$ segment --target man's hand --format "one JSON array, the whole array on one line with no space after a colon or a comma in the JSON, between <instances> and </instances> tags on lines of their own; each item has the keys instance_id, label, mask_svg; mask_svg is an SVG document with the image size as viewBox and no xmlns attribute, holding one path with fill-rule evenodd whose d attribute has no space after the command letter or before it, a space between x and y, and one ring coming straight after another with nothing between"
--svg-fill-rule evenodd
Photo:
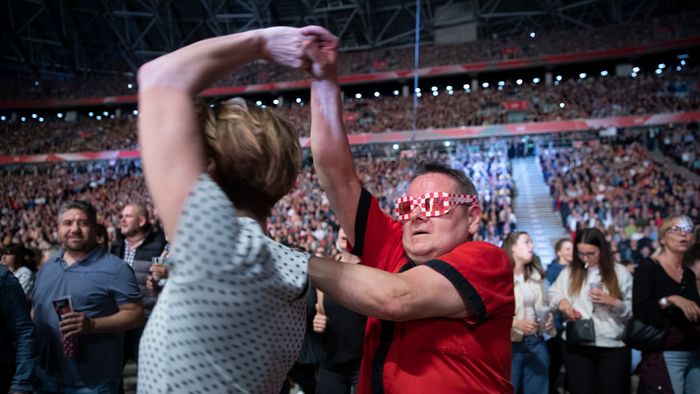
<instances>
[{"instance_id":1,"label":"man's hand","mask_svg":"<svg viewBox=\"0 0 700 394\"><path fill-rule=\"evenodd\" d=\"M94 329L94 322L86 314L78 312L70 312L62 315L60 323L60 332L65 337L70 337L72 336L86 334L90 332Z\"/></svg>"},{"instance_id":2,"label":"man's hand","mask_svg":"<svg viewBox=\"0 0 700 394\"><path fill-rule=\"evenodd\" d=\"M290 27L273 27L260 30L262 41L262 54L263 58L271 62L284 66L297 69L307 69L309 66L309 60L305 52L305 40L307 40L301 29Z\"/></svg>"},{"instance_id":3,"label":"man's hand","mask_svg":"<svg viewBox=\"0 0 700 394\"><path fill-rule=\"evenodd\" d=\"M310 64L309 72L314 79L319 80L335 80L337 77L337 55L338 39L332 34L325 29L319 26L307 26L301 29L306 39L305 44L305 53L312 63Z\"/></svg>"},{"instance_id":4,"label":"man's hand","mask_svg":"<svg viewBox=\"0 0 700 394\"><path fill-rule=\"evenodd\" d=\"M158 284L160 280L168 277L169 272L166 266L162 264L154 263L149 267L149 273L147 277L146 286L149 291L154 295L157 295L163 288Z\"/></svg>"},{"instance_id":5,"label":"man's hand","mask_svg":"<svg viewBox=\"0 0 700 394\"><path fill-rule=\"evenodd\" d=\"M328 319L327 315L326 315L322 305L318 303L316 305L316 310L317 312L313 320L313 331L317 333L323 333L325 330L327 325Z\"/></svg>"}]
</instances>

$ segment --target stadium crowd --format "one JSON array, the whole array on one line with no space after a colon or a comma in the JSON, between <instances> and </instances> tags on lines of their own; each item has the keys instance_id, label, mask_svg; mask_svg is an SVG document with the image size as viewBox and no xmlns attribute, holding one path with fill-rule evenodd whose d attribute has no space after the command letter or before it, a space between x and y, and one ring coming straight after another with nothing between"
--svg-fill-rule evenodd
<instances>
[{"instance_id":1,"label":"stadium crowd","mask_svg":"<svg viewBox=\"0 0 700 394\"><path fill-rule=\"evenodd\" d=\"M551 86L530 81L509 81L500 86L495 83L488 87L452 87L439 91L425 91L421 93L417 115L417 129L562 120L696 110L700 105L700 100L689 87L697 77L697 68L686 67L679 71L667 71L661 74L642 72L634 78L627 76L591 76L558 80ZM69 122L55 118L41 122L25 116L25 122L15 120L6 125L0 135L7 143L0 148L0 155L36 154L48 152L71 152L131 149L136 148L136 135L135 118L130 111L116 118L94 114L77 122ZM386 131L403 131L413 129L412 97L381 95L377 97L346 97L344 104L345 121L349 133L374 133ZM289 101L278 107L299 131L302 136L307 136L310 125L309 106ZM508 103L518 103L518 109L508 110Z\"/></svg>"},{"instance_id":2,"label":"stadium crowd","mask_svg":"<svg viewBox=\"0 0 700 394\"><path fill-rule=\"evenodd\" d=\"M566 53L578 53L634 46L695 35L700 31L696 12L689 12L678 15L668 15L655 18L648 22L634 22L584 29L537 31L533 38L529 31L506 37L485 37L464 44L438 45L428 44L420 48L420 67L429 67L533 57ZM0 82L5 87L0 94L0 99L68 99L135 94L137 89L135 76L95 76L71 78L34 78L7 73L0 77ZM339 75L347 75L409 69L413 67L413 47L405 47L340 53ZM233 86L306 79L302 72L282 68L263 62L257 62L218 82L216 86Z\"/></svg>"}]
</instances>

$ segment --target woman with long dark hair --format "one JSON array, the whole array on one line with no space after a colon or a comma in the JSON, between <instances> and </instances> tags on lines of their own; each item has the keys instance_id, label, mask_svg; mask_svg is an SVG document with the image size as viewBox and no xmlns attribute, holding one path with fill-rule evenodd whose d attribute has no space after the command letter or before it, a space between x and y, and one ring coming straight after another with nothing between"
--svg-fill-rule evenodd
<instances>
[{"instance_id":1,"label":"woman with long dark hair","mask_svg":"<svg viewBox=\"0 0 700 394\"><path fill-rule=\"evenodd\" d=\"M513 232L503 242L502 248L507 255L513 267L514 275L515 314L511 331L511 337L513 353L511 380L516 393L520 392L524 394L548 392L549 357L543 336L546 331L551 335L555 334L551 313L549 313L545 297L544 284L545 272L541 265L539 258L534 253L534 247L528 232Z\"/></svg>"},{"instance_id":2,"label":"woman with long dark hair","mask_svg":"<svg viewBox=\"0 0 700 394\"><path fill-rule=\"evenodd\" d=\"M631 366L630 352L621 339L626 321L630 318L632 309L632 278L626 268L614 262L610 247L602 232L594 228L588 228L577 231L574 241L574 258L570 265L564 269L549 290L550 305L556 306L566 320L567 326L580 319L592 319L595 335L594 341L574 344L565 334L567 352L565 362L572 394L596 393L601 394L608 393L612 394L629 392L629 373Z\"/></svg>"},{"instance_id":3,"label":"woman with long dark hair","mask_svg":"<svg viewBox=\"0 0 700 394\"><path fill-rule=\"evenodd\" d=\"M31 259L31 252L19 244L10 244L2 254L2 264L8 268L18 280L26 296L29 297L34 287L36 269L35 264Z\"/></svg>"}]
</instances>

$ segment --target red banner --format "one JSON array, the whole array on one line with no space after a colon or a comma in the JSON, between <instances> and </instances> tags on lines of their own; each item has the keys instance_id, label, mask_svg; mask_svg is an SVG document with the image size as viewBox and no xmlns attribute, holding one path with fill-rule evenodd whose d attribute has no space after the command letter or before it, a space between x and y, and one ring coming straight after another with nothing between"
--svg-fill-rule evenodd
<instances>
[{"instance_id":1,"label":"red banner","mask_svg":"<svg viewBox=\"0 0 700 394\"><path fill-rule=\"evenodd\" d=\"M505 109L509 111L524 111L528 110L529 106L529 101L525 100L519 100L515 101L511 101L503 102L502 104L504 108Z\"/></svg>"}]
</instances>

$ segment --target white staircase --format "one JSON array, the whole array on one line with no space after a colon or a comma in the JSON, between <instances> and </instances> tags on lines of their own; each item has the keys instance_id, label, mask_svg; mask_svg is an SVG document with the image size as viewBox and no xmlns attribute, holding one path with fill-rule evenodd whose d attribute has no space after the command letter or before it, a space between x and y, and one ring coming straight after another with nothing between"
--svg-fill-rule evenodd
<instances>
[{"instance_id":1,"label":"white staircase","mask_svg":"<svg viewBox=\"0 0 700 394\"><path fill-rule=\"evenodd\" d=\"M515 196L513 200L513 207L517 220L517 231L525 231L529 233L535 247L535 253L539 256L544 267L548 265L555 256L554 245L558 239L568 236L562 224L559 213L554 210L553 200L549 193L548 187L544 181L543 174L537 158L532 157L512 159L512 169L515 188Z\"/></svg>"}]
</instances>

